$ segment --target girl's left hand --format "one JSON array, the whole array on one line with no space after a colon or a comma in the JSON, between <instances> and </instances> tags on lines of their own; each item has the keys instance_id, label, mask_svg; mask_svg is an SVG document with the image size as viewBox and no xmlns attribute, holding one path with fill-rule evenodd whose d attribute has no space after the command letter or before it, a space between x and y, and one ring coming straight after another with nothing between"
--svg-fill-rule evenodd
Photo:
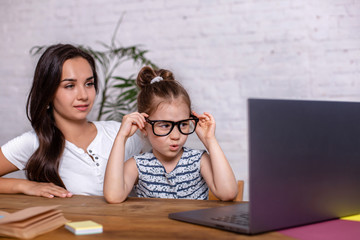
<instances>
[{"instance_id":1,"label":"girl's left hand","mask_svg":"<svg viewBox=\"0 0 360 240\"><path fill-rule=\"evenodd\" d=\"M198 114L194 111L192 111L192 114L199 118L199 121L195 131L196 131L196 133L200 139L203 142L215 137L215 131L216 125L215 120L211 114L206 112L200 115Z\"/></svg>"},{"instance_id":2,"label":"girl's left hand","mask_svg":"<svg viewBox=\"0 0 360 240\"><path fill-rule=\"evenodd\" d=\"M122 121L118 135L120 134L121 135L125 138L127 138L131 136L135 133L137 129L143 129L145 126L145 117L147 117L149 116L145 113L134 112L129 114L128 114L123 117Z\"/></svg>"}]
</instances>

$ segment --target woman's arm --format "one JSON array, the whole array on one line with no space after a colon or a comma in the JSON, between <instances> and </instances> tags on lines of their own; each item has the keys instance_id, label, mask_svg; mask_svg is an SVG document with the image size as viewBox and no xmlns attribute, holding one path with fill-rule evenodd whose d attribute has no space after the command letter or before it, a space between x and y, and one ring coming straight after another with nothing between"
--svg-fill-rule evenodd
<instances>
[{"instance_id":1,"label":"woman's arm","mask_svg":"<svg viewBox=\"0 0 360 240\"><path fill-rule=\"evenodd\" d=\"M114 142L109 158L106 169L104 183L104 197L108 203L119 203L123 202L131 191L134 185L138 175L135 159L133 157L124 163L125 151L125 146L127 139L135 133L137 129L143 129L145 125L145 114L141 114L137 112L135 112L128 115L124 116L121 126L117 135Z\"/></svg>"},{"instance_id":2,"label":"woman's arm","mask_svg":"<svg viewBox=\"0 0 360 240\"><path fill-rule=\"evenodd\" d=\"M31 181L24 179L6 178L0 177L0 193L22 193L28 195L40 196L44 197L53 198L54 196L61 197L70 197L73 195L67 191L67 190L55 185L51 183L40 183ZM19 169L9 161L4 155L0 148L0 176L13 172Z\"/></svg>"},{"instance_id":3,"label":"woman's arm","mask_svg":"<svg viewBox=\"0 0 360 240\"><path fill-rule=\"evenodd\" d=\"M208 185L211 190L218 199L225 201L232 200L236 197L237 193L237 183L233 172L230 165L217 140L215 136L215 121L212 115L208 113L205 113L201 115L197 115L194 111L193 114L199 118L199 124L196 130L198 136L210 154L204 153L201 159L201 173Z\"/></svg>"}]
</instances>

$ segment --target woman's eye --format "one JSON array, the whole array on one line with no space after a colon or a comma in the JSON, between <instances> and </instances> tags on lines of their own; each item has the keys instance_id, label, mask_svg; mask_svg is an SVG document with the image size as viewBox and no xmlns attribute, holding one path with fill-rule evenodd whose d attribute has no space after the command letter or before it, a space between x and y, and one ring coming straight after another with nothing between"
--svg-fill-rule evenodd
<instances>
[{"instance_id":1,"label":"woman's eye","mask_svg":"<svg viewBox=\"0 0 360 240\"><path fill-rule=\"evenodd\" d=\"M86 85L87 87L91 87L95 85L94 82L90 82L86 83Z\"/></svg>"},{"instance_id":2,"label":"woman's eye","mask_svg":"<svg viewBox=\"0 0 360 240\"><path fill-rule=\"evenodd\" d=\"M69 84L65 85L65 88L70 89L74 87L74 84Z\"/></svg>"}]
</instances>

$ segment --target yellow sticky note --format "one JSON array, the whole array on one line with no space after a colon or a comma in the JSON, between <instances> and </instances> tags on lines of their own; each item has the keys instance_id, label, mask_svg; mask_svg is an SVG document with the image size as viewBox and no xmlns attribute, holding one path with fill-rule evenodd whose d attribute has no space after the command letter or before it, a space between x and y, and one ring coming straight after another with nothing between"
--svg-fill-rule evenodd
<instances>
[{"instance_id":1,"label":"yellow sticky note","mask_svg":"<svg viewBox=\"0 0 360 240\"><path fill-rule=\"evenodd\" d=\"M65 224L65 228L77 235L94 234L103 232L103 228L102 225L92 221L81 221L77 222L70 222Z\"/></svg>"},{"instance_id":2,"label":"yellow sticky note","mask_svg":"<svg viewBox=\"0 0 360 240\"><path fill-rule=\"evenodd\" d=\"M341 218L343 220L359 221L360 221L360 214L356 214L358 215L354 215Z\"/></svg>"}]
</instances>

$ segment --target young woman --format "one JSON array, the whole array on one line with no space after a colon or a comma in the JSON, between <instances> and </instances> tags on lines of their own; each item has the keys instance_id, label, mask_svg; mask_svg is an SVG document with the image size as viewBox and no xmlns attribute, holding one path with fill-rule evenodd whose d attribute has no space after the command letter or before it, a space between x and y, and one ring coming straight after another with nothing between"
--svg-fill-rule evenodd
<instances>
[{"instance_id":1,"label":"young woman","mask_svg":"<svg viewBox=\"0 0 360 240\"><path fill-rule=\"evenodd\" d=\"M80 49L68 44L57 44L49 47L40 58L36 67L32 87L28 97L27 106L27 115L34 130L25 133L2 146L0 150L0 176L18 170L25 169L28 180L24 179L0 178L0 193L21 193L51 198L55 197L70 197L74 194L97 195L103 195L103 182L106 165L116 134L120 127L120 123L113 121L88 122L87 116L92 109L98 88L98 81L94 59L88 54ZM129 157L140 152L143 145L139 136L135 135L130 138L126 147L126 155Z\"/></svg>"},{"instance_id":2,"label":"young woman","mask_svg":"<svg viewBox=\"0 0 360 240\"><path fill-rule=\"evenodd\" d=\"M174 78L172 72L165 70L155 71L148 67L144 67L140 72L137 79L137 83L141 90L138 97L138 111L125 116L111 152L105 176L104 195L106 200L110 203L119 203L124 201L135 184L135 190L138 197L192 199L207 199L209 188L220 200L233 200L237 194L237 185L235 177L229 164L215 137L215 121L212 115L208 113L199 115L191 110L191 101L186 91ZM126 158L124 150L130 136L134 134L138 128L148 139L152 147L151 151L135 156L124 163ZM196 133L208 151L191 149L184 146L188 136L194 132Z\"/></svg>"}]
</instances>

